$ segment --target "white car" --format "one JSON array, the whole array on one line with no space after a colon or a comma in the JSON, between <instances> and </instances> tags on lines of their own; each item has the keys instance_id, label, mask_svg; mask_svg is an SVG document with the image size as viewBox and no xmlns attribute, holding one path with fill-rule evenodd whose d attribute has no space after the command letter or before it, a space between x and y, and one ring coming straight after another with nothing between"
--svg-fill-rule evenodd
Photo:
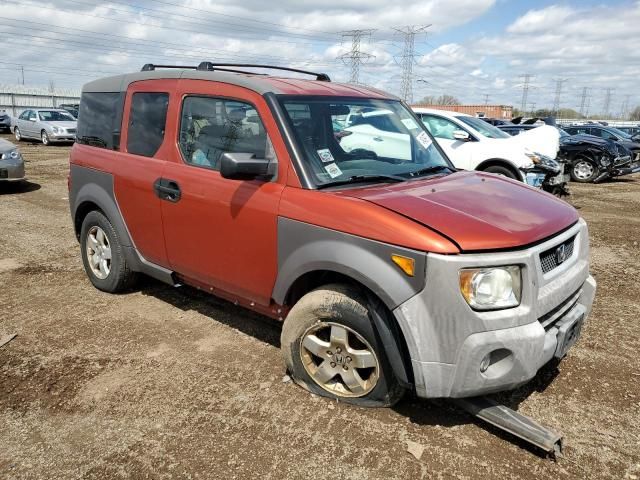
<instances>
[{"instance_id":1,"label":"white car","mask_svg":"<svg viewBox=\"0 0 640 480\"><path fill-rule=\"evenodd\" d=\"M414 112L422 121L455 166L462 169L483 171L502 175L532 184L536 180L528 178L524 170L530 169L534 163L540 162L542 156L555 159L559 148L559 132L555 127L543 126L513 137L479 118L457 112L445 111L423 108L413 108Z\"/></svg>"},{"instance_id":2,"label":"white car","mask_svg":"<svg viewBox=\"0 0 640 480\"><path fill-rule=\"evenodd\" d=\"M409 117L401 120L404 125L396 124L398 117L394 112L382 109L368 111L349 114L345 122L346 127L340 141L340 146L347 152L362 150L373 152L379 157L384 157L411 160L411 149L410 136L406 133L406 129L417 129L418 127L413 119Z\"/></svg>"}]
</instances>

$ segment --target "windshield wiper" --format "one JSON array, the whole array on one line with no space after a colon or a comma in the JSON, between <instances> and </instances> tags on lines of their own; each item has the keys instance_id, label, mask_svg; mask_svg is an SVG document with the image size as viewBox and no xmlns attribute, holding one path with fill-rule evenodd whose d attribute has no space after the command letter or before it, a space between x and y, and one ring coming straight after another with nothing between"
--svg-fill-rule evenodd
<instances>
[{"instance_id":1,"label":"windshield wiper","mask_svg":"<svg viewBox=\"0 0 640 480\"><path fill-rule=\"evenodd\" d=\"M432 166L419 170L410 173L411 177L420 176L438 172L442 170L448 170L452 173L453 173L457 170L451 168L451 167L444 165L434 165L436 166Z\"/></svg>"},{"instance_id":2,"label":"windshield wiper","mask_svg":"<svg viewBox=\"0 0 640 480\"><path fill-rule=\"evenodd\" d=\"M347 179L323 184L317 186L318 190L319 189L336 186L359 183L374 182L378 181L391 182L397 183L406 181L407 179L403 177L394 175L376 174L369 174L367 175L354 175Z\"/></svg>"}]
</instances>

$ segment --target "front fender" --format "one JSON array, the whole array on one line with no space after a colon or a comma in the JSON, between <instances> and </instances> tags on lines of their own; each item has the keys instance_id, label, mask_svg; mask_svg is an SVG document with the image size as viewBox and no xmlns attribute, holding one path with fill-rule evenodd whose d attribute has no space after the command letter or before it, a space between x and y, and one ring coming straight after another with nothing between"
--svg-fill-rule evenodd
<instances>
[{"instance_id":1,"label":"front fender","mask_svg":"<svg viewBox=\"0 0 640 480\"><path fill-rule=\"evenodd\" d=\"M421 252L360 237L294 220L281 217L278 220L278 273L272 296L276 303L283 304L290 288L298 278L307 273L317 271L328 271L343 274L362 284L375 294L392 310L422 290L425 284L426 268L426 254ZM406 275L391 259L392 253L412 258L415 262L415 273L413 277Z\"/></svg>"}]
</instances>

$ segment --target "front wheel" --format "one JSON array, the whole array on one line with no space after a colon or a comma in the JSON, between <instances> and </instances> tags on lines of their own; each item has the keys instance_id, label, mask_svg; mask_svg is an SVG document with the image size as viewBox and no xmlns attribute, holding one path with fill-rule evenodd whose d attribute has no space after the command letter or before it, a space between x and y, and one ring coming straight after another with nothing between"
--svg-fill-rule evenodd
<instances>
[{"instance_id":1,"label":"front wheel","mask_svg":"<svg viewBox=\"0 0 640 480\"><path fill-rule=\"evenodd\" d=\"M47 133L43 130L41 133L41 138L43 145L47 146L48 144L49 146L50 141Z\"/></svg>"},{"instance_id":2,"label":"front wheel","mask_svg":"<svg viewBox=\"0 0 640 480\"><path fill-rule=\"evenodd\" d=\"M588 159L578 159L574 164L570 172L572 180L576 182L583 183L589 183L593 181L599 174L599 170L595 163Z\"/></svg>"},{"instance_id":3,"label":"front wheel","mask_svg":"<svg viewBox=\"0 0 640 480\"><path fill-rule=\"evenodd\" d=\"M22 137L21 138L21 133L18 127L15 127L14 130L14 135L17 142L21 141Z\"/></svg>"},{"instance_id":4,"label":"front wheel","mask_svg":"<svg viewBox=\"0 0 640 480\"><path fill-rule=\"evenodd\" d=\"M509 178L519 180L509 168L499 165L493 165L483 169L484 172L491 173Z\"/></svg>"},{"instance_id":5,"label":"front wheel","mask_svg":"<svg viewBox=\"0 0 640 480\"><path fill-rule=\"evenodd\" d=\"M281 342L286 367L296 383L313 393L359 406L376 407L391 406L402 398L404 391L394 374L383 347L379 342L369 313L366 299L357 288L338 284L321 287L307 294L292 308L283 326Z\"/></svg>"}]
</instances>

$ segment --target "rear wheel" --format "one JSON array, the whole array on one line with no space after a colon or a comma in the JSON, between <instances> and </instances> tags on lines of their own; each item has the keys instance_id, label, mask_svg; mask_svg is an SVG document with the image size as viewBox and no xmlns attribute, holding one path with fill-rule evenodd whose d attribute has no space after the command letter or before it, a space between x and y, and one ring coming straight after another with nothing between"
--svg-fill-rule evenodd
<instances>
[{"instance_id":1,"label":"rear wheel","mask_svg":"<svg viewBox=\"0 0 640 480\"><path fill-rule=\"evenodd\" d=\"M508 168L500 165L493 165L483 169L484 172L491 173L513 179L518 179L514 173Z\"/></svg>"},{"instance_id":2,"label":"rear wheel","mask_svg":"<svg viewBox=\"0 0 640 480\"><path fill-rule=\"evenodd\" d=\"M350 286L334 284L322 287L307 294L293 307L284 323L281 342L285 363L295 382L313 393L359 406L380 407L393 405L404 395L404 389L399 383L388 360L383 347L379 342L369 314L366 300L359 290Z\"/></svg>"},{"instance_id":3,"label":"rear wheel","mask_svg":"<svg viewBox=\"0 0 640 480\"><path fill-rule=\"evenodd\" d=\"M592 160L584 158L581 158L576 161L571 169L571 178L575 181L581 183L589 183L593 181L599 174L599 170L596 164Z\"/></svg>"},{"instance_id":4,"label":"rear wheel","mask_svg":"<svg viewBox=\"0 0 640 480\"><path fill-rule=\"evenodd\" d=\"M94 286L100 290L112 293L120 292L131 287L136 279L136 275L129 267L124 256L120 240L114 228L107 218L100 211L91 211L84 219L81 231L81 248L83 264L88 277Z\"/></svg>"}]
</instances>

